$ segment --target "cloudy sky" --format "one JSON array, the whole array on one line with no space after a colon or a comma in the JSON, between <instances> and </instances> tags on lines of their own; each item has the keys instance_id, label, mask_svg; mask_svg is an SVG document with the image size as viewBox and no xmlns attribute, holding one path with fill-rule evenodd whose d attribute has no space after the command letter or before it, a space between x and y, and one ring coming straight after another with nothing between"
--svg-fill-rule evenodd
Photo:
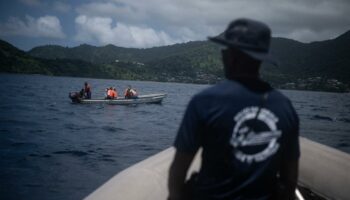
<instances>
[{"instance_id":1,"label":"cloudy sky","mask_svg":"<svg viewBox=\"0 0 350 200\"><path fill-rule=\"evenodd\" d=\"M98 46L109 44L126 47L146 48L196 40L204 40L209 36L213 36L222 32L230 21L242 17L256 19L267 23L271 28L275 37L282 37L294 39L303 42L310 42L331 39L336 37L350 29L350 0L102 0L98 1L84 0L0 0L0 38L9 42L23 50L28 50L36 46L46 44L57 44L70 47L85 43Z\"/></svg>"}]
</instances>

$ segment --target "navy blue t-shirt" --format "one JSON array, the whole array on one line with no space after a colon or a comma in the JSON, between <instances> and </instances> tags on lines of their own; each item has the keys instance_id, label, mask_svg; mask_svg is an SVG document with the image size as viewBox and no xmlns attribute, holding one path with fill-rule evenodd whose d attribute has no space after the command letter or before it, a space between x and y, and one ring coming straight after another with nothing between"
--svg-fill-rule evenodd
<instances>
[{"instance_id":1,"label":"navy blue t-shirt","mask_svg":"<svg viewBox=\"0 0 350 200\"><path fill-rule=\"evenodd\" d=\"M267 83L256 79L250 80L243 79L239 80L227 80L220 83L199 93L192 98L187 108L177 135L174 145L179 152L194 153L203 146L202 163L194 192L198 199L269 199L276 186L277 180L276 176L280 168L280 163L286 160L297 160L300 154L298 137L299 133L299 119L289 99L276 90L272 89Z\"/></svg>"}]
</instances>

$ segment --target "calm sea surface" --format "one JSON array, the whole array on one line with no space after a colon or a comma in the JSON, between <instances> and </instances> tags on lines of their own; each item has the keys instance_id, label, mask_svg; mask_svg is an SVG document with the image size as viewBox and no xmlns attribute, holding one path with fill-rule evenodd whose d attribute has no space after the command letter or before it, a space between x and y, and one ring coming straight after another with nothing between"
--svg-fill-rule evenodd
<instances>
[{"instance_id":1,"label":"calm sea surface","mask_svg":"<svg viewBox=\"0 0 350 200\"><path fill-rule=\"evenodd\" d=\"M170 146L174 138L185 108L192 95L208 87L207 85L109 80L81 78L55 77L35 75L20 75L0 74L0 199L43 199L47 200L56 199L81 199L118 172L135 163ZM294 91L281 91L293 100L301 121L301 135L345 152L350 153L350 95L320 92ZM133 106L103 105L83 105L71 104L67 94L71 91L78 91L86 80L92 85L93 98L103 97L104 89L109 86L115 86L120 93L129 84L138 89L140 94L159 93L167 93L168 97L160 105L152 104Z\"/></svg>"}]
</instances>

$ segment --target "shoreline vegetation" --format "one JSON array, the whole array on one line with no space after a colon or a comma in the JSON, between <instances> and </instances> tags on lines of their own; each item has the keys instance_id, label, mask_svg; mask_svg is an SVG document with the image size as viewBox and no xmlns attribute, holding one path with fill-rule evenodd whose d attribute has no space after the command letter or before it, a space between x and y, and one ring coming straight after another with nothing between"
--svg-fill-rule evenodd
<instances>
[{"instance_id":1,"label":"shoreline vegetation","mask_svg":"<svg viewBox=\"0 0 350 200\"><path fill-rule=\"evenodd\" d=\"M48 45L36 47L26 52L18 49L6 41L0 40L0 73L38 74L56 76L86 77L125 80L190 83L201 84L214 84L224 79L221 61L220 51L222 47L206 41L198 41L146 49L126 48L109 45L98 47L85 44L75 47L64 47L56 45ZM274 88L281 89L338 92L350 92L350 31L332 40L309 43L301 43L293 40L281 38L272 38L271 52L279 61L279 67L262 64L261 77L271 83Z\"/></svg>"},{"instance_id":2,"label":"shoreline vegetation","mask_svg":"<svg viewBox=\"0 0 350 200\"><path fill-rule=\"evenodd\" d=\"M298 80L302 82L298 85L294 83L288 83L284 85L278 87L274 86L274 88L282 90L295 90L315 92L321 92L346 93L350 93L350 86L343 85L343 83L340 83L340 84L343 88L339 88L339 83L337 83L334 85L327 85L319 87L320 82L316 83L306 84L303 82L306 80ZM193 81L184 82L174 81L155 80L139 79L122 79L106 78L102 77L84 76L80 76L58 75L49 74L31 73L20 73L4 72L0 72L0 74L17 74L45 76L62 77L84 78L103 79L110 79L126 81L144 81L159 82L174 83L193 84L208 85L212 85L217 83L225 79L221 78L219 79L215 82L204 82L198 81L199 82ZM336 81L333 79L326 79L326 81L332 83ZM314 78L319 80L319 77Z\"/></svg>"}]
</instances>

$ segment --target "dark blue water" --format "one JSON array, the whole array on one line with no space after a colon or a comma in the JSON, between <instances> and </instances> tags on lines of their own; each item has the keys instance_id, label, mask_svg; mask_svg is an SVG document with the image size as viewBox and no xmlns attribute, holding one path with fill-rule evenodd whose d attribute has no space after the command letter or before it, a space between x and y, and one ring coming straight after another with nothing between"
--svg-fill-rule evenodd
<instances>
[{"instance_id":1,"label":"dark blue water","mask_svg":"<svg viewBox=\"0 0 350 200\"><path fill-rule=\"evenodd\" d=\"M0 176L0 199L81 199L118 172L135 163L170 146L174 138L185 108L192 95L207 87L206 85L108 80L96 79L56 77L29 75L18 75L0 74ZM282 91L293 101L301 120L301 135L335 148L350 153L350 94L297 91ZM144 94L165 92L169 96L160 104L149 104L134 106L100 105L83 105L71 104L68 98L68 92L80 89L84 81L88 81L92 85L93 97L102 97L106 87L111 86L117 87L120 92L129 84L138 89L139 94Z\"/></svg>"}]
</instances>

